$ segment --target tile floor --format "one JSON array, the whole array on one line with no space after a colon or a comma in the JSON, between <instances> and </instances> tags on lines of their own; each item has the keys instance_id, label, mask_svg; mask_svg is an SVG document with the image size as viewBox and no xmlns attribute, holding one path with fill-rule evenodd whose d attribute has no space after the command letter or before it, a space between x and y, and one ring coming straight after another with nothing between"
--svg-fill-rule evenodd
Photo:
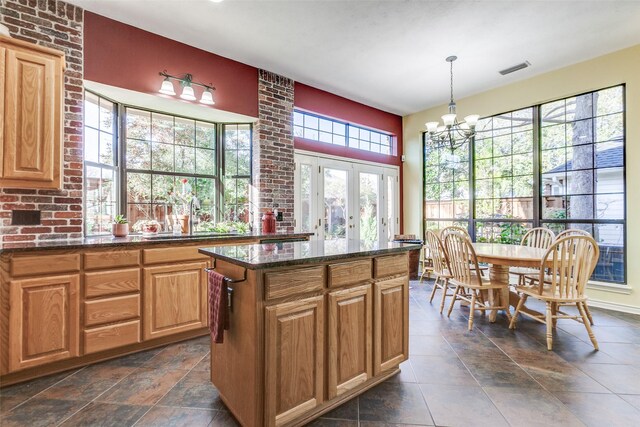
<instances>
[{"instance_id":1,"label":"tile floor","mask_svg":"<svg viewBox=\"0 0 640 427\"><path fill-rule=\"evenodd\" d=\"M544 325L522 318L517 331L510 331L502 314L494 325L483 316L477 314L475 329L470 333L466 330L468 309L456 308L449 320L438 313L438 303L430 305L427 299L432 285L413 282L410 294L410 360L404 363L400 374L315 421L312 426L355 426L368 427L401 426L624 426L638 425L640 418L640 317L592 308L596 324L594 328L601 350L593 351L584 327L572 321L559 321L552 352L547 352ZM3 427L18 426L236 426L236 422L226 410L209 380L209 351L208 336L13 386L0 390L0 423Z\"/></svg>"}]
</instances>

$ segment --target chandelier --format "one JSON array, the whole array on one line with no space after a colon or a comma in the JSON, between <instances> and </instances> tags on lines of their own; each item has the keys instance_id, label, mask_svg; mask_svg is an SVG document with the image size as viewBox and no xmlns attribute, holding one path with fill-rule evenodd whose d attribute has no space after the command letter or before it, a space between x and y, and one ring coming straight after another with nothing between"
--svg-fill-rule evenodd
<instances>
[{"instance_id":1,"label":"chandelier","mask_svg":"<svg viewBox=\"0 0 640 427\"><path fill-rule=\"evenodd\" d=\"M180 98L190 101L194 101L197 99L194 91L193 86L198 86L204 88L200 99L200 103L208 105L214 105L214 103L212 91L215 91L215 87L211 84L207 85L202 83L194 82L192 75L188 73L181 76L175 76L168 74L166 69L158 74L164 78L159 92L166 95L175 96L176 94L172 80L178 81L182 87L182 93L180 94Z\"/></svg>"},{"instance_id":2,"label":"chandelier","mask_svg":"<svg viewBox=\"0 0 640 427\"><path fill-rule=\"evenodd\" d=\"M425 125L431 141L434 146L448 146L452 151L464 144L476 135L475 128L480 115L469 115L465 117L463 122L457 122L456 105L453 94L453 63L457 58L457 56L449 56L445 60L450 63L450 102L448 106L448 114L442 115L443 125L438 122L427 122Z\"/></svg>"}]
</instances>

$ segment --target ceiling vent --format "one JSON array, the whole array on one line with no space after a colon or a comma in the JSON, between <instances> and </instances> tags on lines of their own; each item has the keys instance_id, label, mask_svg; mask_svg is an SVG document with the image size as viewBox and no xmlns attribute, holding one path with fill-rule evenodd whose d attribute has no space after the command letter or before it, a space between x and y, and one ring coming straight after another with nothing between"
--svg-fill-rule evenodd
<instances>
[{"instance_id":1,"label":"ceiling vent","mask_svg":"<svg viewBox=\"0 0 640 427\"><path fill-rule=\"evenodd\" d=\"M516 65L502 70L498 72L502 75L505 75L521 70L530 66L531 64L527 61L524 62Z\"/></svg>"}]
</instances>

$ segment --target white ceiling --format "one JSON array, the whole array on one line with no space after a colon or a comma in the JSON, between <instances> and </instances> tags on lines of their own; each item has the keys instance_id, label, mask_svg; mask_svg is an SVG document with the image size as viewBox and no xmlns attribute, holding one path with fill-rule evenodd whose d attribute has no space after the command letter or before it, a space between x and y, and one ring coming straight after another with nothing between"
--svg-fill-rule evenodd
<instances>
[{"instance_id":1,"label":"white ceiling","mask_svg":"<svg viewBox=\"0 0 640 427\"><path fill-rule=\"evenodd\" d=\"M597 1L567 0L457 1L405 0L370 1L362 0L226 0L220 3L204 0L69 0L85 9L235 60L284 75L300 82L394 113L405 115L448 102L449 93L449 68L444 59L453 53L459 57L454 66L454 96L460 98L640 43L640 1L601 0ZM533 66L508 76L499 76L498 71L524 61L528 60Z\"/></svg>"}]
</instances>

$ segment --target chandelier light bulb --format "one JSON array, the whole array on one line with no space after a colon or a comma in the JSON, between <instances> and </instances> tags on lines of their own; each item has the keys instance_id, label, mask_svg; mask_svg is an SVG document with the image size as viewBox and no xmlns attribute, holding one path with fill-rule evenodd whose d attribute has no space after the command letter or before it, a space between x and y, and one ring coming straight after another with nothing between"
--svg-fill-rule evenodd
<instances>
[{"instance_id":1,"label":"chandelier light bulb","mask_svg":"<svg viewBox=\"0 0 640 427\"><path fill-rule=\"evenodd\" d=\"M183 87L183 90L180 96L181 99L192 101L196 100L195 94L193 89L190 84L189 86L188 84Z\"/></svg>"},{"instance_id":2,"label":"chandelier light bulb","mask_svg":"<svg viewBox=\"0 0 640 427\"><path fill-rule=\"evenodd\" d=\"M216 103L213 99L212 92L207 88L202 94L200 101L200 103L208 105L213 105Z\"/></svg>"},{"instance_id":3,"label":"chandelier light bulb","mask_svg":"<svg viewBox=\"0 0 640 427\"><path fill-rule=\"evenodd\" d=\"M172 83L168 77L163 80L159 93L172 96L175 96L176 94L173 83Z\"/></svg>"}]
</instances>

